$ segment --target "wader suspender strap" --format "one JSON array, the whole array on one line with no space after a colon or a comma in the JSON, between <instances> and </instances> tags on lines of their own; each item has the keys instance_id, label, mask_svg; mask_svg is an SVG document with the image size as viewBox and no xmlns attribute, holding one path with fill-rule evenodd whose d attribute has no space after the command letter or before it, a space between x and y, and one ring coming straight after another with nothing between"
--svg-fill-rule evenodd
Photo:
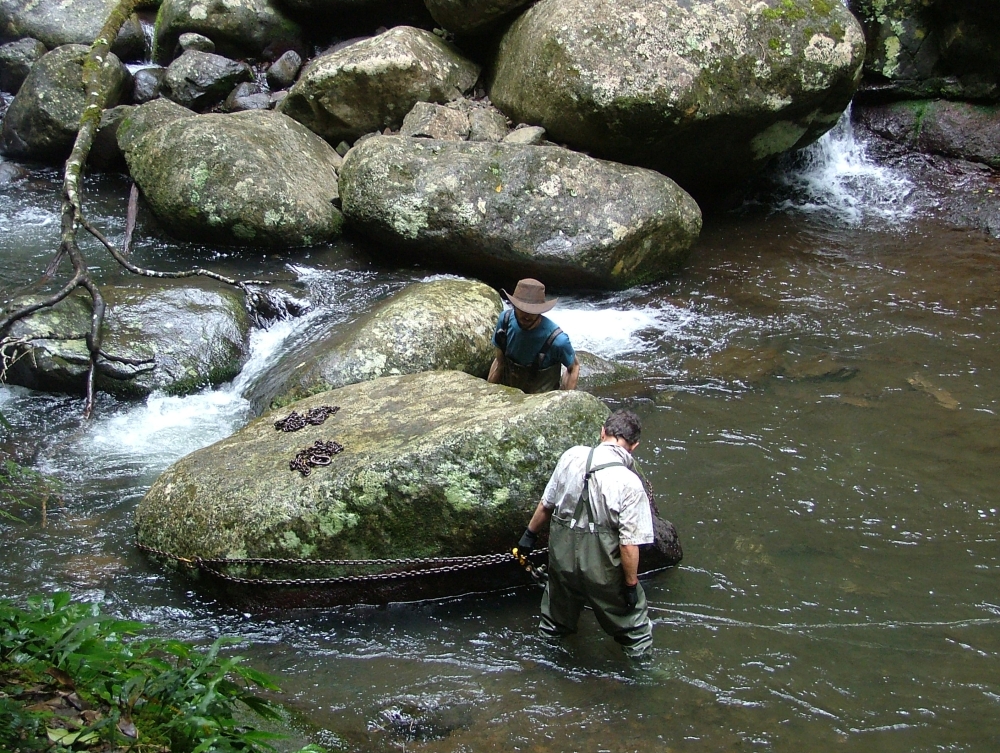
<instances>
[{"instance_id":1,"label":"wader suspender strap","mask_svg":"<svg viewBox=\"0 0 1000 753\"><path fill-rule=\"evenodd\" d=\"M507 309L504 313L500 327L496 333L496 340L505 357L507 356L508 333L512 309Z\"/></svg>"},{"instance_id":2,"label":"wader suspender strap","mask_svg":"<svg viewBox=\"0 0 1000 753\"><path fill-rule=\"evenodd\" d=\"M591 447L587 461L583 489L574 511L571 527L584 527L584 523L581 519L580 515L585 505L589 523L589 529L593 534L597 520L595 512L590 501L589 488L589 481L592 474L609 467L616 466L626 466L622 461L615 461L603 464L592 468L591 465L594 453L596 448Z\"/></svg>"},{"instance_id":3,"label":"wader suspender strap","mask_svg":"<svg viewBox=\"0 0 1000 753\"><path fill-rule=\"evenodd\" d=\"M549 335L538 354L534 362L533 367L535 372L541 369L544 360L554 341L563 331L558 327Z\"/></svg>"}]
</instances>

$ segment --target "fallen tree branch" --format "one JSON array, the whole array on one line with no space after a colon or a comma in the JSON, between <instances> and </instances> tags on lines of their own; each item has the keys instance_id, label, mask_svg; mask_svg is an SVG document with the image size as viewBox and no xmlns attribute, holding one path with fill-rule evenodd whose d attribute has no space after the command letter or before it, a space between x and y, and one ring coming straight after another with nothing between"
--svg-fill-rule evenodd
<instances>
[{"instance_id":1,"label":"fallen tree branch","mask_svg":"<svg viewBox=\"0 0 1000 753\"><path fill-rule=\"evenodd\" d=\"M62 260L67 257L72 264L73 276L59 291L43 300L16 309L0 316L0 332L4 332L14 323L42 309L54 307L78 288L84 288L92 299L91 326L86 338L91 361L86 375L84 417L92 416L95 401L94 388L98 359L102 354L102 330L107 307L99 287L91 278L87 264L77 244L77 232L81 226L99 240L118 263L134 274L157 278L180 278L204 276L241 289L252 300L257 294L249 285L268 285L266 281L241 281L201 268L180 272L159 272L141 268L128 261L132 232L134 228L137 193L134 184L127 214L124 252L117 249L83 214L81 192L83 173L102 115L108 104L109 93L102 84L101 70L109 63L110 47L125 21L132 15L139 0L121 0L110 13L89 51L83 66L83 82L86 94L86 101L73 147L64 168L60 245L42 277L44 282L54 277ZM0 352L20 342L16 337L0 339Z\"/></svg>"}]
</instances>

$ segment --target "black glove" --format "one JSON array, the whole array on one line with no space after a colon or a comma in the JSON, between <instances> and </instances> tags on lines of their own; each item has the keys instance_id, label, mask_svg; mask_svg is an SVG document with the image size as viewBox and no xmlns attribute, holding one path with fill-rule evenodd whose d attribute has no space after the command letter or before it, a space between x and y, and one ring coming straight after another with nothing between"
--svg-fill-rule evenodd
<instances>
[{"instance_id":1,"label":"black glove","mask_svg":"<svg viewBox=\"0 0 1000 753\"><path fill-rule=\"evenodd\" d=\"M538 535L526 528L517 544L518 554L526 556L534 549L536 542L537 544Z\"/></svg>"},{"instance_id":2,"label":"black glove","mask_svg":"<svg viewBox=\"0 0 1000 753\"><path fill-rule=\"evenodd\" d=\"M635 610L639 599L638 588L638 584L633 585L625 585L623 589L623 595L626 605L628 611L632 611Z\"/></svg>"}]
</instances>

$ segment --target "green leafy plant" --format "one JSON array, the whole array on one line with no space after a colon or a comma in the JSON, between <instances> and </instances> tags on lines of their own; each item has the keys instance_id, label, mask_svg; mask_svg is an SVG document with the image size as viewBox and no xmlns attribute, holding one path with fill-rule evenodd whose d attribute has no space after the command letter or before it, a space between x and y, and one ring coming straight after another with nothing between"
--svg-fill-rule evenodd
<instances>
[{"instance_id":1,"label":"green leafy plant","mask_svg":"<svg viewBox=\"0 0 1000 753\"><path fill-rule=\"evenodd\" d=\"M269 677L243 665L240 656L222 656L223 649L234 640L222 638L203 648L175 640L141 638L145 625L104 615L96 604L73 603L65 592L51 596L32 598L26 610L0 600L0 750L110 750L167 751L174 753L261 753L275 750L271 743L282 736L256 729L236 719L248 710L265 720L281 721L280 708L255 694L260 690L279 690ZM321 749L310 745L302 753L320 753Z\"/></svg>"}]
</instances>

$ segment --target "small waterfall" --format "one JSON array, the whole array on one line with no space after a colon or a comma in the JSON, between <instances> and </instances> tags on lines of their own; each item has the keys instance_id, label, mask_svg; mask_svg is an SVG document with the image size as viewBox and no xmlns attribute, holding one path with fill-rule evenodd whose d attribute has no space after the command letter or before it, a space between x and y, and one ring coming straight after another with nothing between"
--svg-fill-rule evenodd
<instances>
[{"instance_id":1,"label":"small waterfall","mask_svg":"<svg viewBox=\"0 0 1000 753\"><path fill-rule=\"evenodd\" d=\"M867 222L895 223L911 219L916 209L908 201L914 188L912 182L893 168L877 164L868 153L866 144L856 138L851 121L850 105L835 127L813 144L791 155L780 166L778 210L827 214L853 228Z\"/></svg>"},{"instance_id":2,"label":"small waterfall","mask_svg":"<svg viewBox=\"0 0 1000 753\"><path fill-rule=\"evenodd\" d=\"M119 405L116 409L99 412L93 420L68 426L43 449L37 462L39 469L59 477L91 481L103 479L146 477L150 479L180 457L227 437L243 426L251 416L250 404L241 394L247 383L267 368L282 350L286 339L308 324L309 316L279 322L267 329L254 331L251 337L251 357L235 380L220 387L185 396L151 395L144 403ZM18 391L5 388L6 394L0 402L17 402Z\"/></svg>"}]
</instances>

